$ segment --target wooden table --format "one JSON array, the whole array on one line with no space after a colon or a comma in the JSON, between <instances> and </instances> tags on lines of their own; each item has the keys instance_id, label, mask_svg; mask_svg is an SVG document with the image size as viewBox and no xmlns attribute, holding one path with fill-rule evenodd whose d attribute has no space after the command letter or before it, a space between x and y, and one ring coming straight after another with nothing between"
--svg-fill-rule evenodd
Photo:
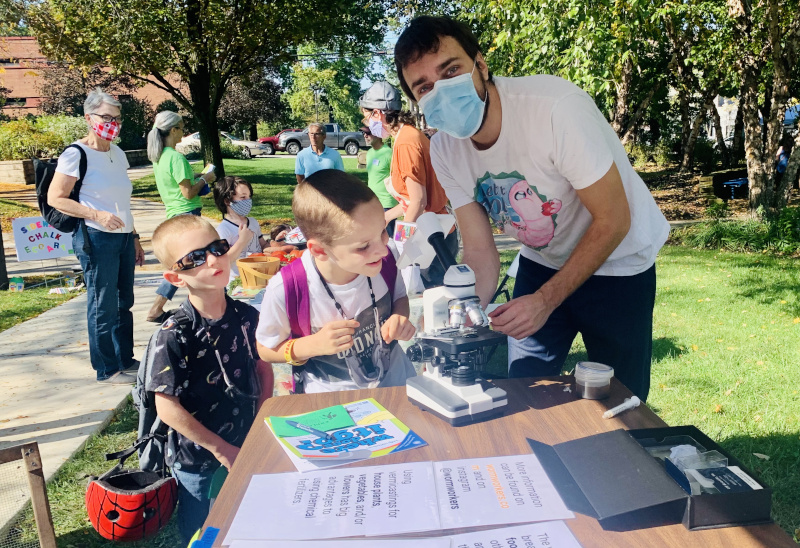
<instances>
[{"instance_id":1,"label":"wooden table","mask_svg":"<svg viewBox=\"0 0 800 548\"><path fill-rule=\"evenodd\" d=\"M427 446L368 461L369 465L527 454L532 453L525 438L531 438L551 445L607 431L666 426L663 421L644 405L610 420L600 417L604 411L620 403L632 394L614 378L611 398L601 401L575 399L574 392L564 391L569 382L565 376L545 379L515 379L499 380L495 383L508 392L508 405L504 416L486 422L455 428L412 405L407 399L405 387L277 397L266 400L258 417L292 415L372 397L428 442ZM661 546L720 548L757 546L772 547L797 547L788 535L776 525L736 527L690 532L680 524L623 532L604 531L595 519L576 513L576 518L565 521L583 547L633 548ZM295 471L294 467L264 423L259 418L250 431L232 470L204 525L221 529L215 546L220 546L246 490L252 475ZM349 466L366 465L364 461ZM447 531L451 534L464 531Z\"/></svg>"}]
</instances>

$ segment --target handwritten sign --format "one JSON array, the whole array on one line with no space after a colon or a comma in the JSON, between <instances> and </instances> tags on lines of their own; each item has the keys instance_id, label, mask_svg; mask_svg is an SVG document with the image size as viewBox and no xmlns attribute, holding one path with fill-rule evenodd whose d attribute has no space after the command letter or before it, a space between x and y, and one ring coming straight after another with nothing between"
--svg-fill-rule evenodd
<instances>
[{"instance_id":1,"label":"handwritten sign","mask_svg":"<svg viewBox=\"0 0 800 548\"><path fill-rule=\"evenodd\" d=\"M72 244L72 235L61 232L53 228L41 217L25 217L12 219L12 229L17 255L17 260L21 262L26 261L51 259L65 257L74 255Z\"/></svg>"}]
</instances>

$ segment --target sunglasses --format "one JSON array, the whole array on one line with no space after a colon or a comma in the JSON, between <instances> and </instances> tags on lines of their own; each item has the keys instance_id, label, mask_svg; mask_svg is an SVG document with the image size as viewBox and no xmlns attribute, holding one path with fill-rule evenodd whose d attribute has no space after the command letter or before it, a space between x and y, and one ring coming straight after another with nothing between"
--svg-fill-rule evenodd
<instances>
[{"instance_id":1,"label":"sunglasses","mask_svg":"<svg viewBox=\"0 0 800 548\"><path fill-rule=\"evenodd\" d=\"M178 260L171 268L172 271L182 271L192 269L200 266L206 263L207 254L210 253L216 257L224 256L230 249L230 245L226 239L221 239L212 242L205 248L194 250Z\"/></svg>"}]
</instances>

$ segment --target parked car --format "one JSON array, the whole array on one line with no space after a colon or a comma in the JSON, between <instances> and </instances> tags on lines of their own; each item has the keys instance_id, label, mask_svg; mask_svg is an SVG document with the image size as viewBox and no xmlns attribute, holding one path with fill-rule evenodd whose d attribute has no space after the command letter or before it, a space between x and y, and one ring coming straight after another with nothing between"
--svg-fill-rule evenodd
<instances>
[{"instance_id":1,"label":"parked car","mask_svg":"<svg viewBox=\"0 0 800 548\"><path fill-rule=\"evenodd\" d=\"M364 136L360 131L354 132L343 132L338 124L324 124L326 131L325 146L337 149L344 149L346 154L351 155L356 155L361 148L366 148L366 142ZM296 155L302 148L310 146L310 139L308 135L308 128L299 132L285 132L280 135L278 142L289 154Z\"/></svg>"},{"instance_id":2,"label":"parked car","mask_svg":"<svg viewBox=\"0 0 800 548\"><path fill-rule=\"evenodd\" d=\"M302 132L301 127L296 129L286 129L282 130L273 136L259 138L258 141L265 146L265 154L270 155L274 154L277 151L284 151L285 149L279 143L279 137L283 134L289 132Z\"/></svg>"},{"instance_id":3,"label":"parked car","mask_svg":"<svg viewBox=\"0 0 800 548\"><path fill-rule=\"evenodd\" d=\"M256 156L268 154L264 145L258 142L240 139L226 132L221 131L220 134L221 139L224 139L236 146L242 147L242 153L245 158L250 158ZM200 151L200 137L198 132L194 133L186 136L176 145L176 150L181 153L185 154L192 151Z\"/></svg>"}]
</instances>

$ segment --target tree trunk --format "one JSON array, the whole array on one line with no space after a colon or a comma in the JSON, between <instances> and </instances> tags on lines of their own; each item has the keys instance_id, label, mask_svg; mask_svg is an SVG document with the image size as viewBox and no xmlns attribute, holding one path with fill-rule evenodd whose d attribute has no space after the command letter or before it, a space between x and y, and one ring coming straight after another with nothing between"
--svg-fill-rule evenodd
<instances>
[{"instance_id":1,"label":"tree trunk","mask_svg":"<svg viewBox=\"0 0 800 548\"><path fill-rule=\"evenodd\" d=\"M658 85L652 86L646 97L637 108L633 115L628 121L621 139L623 145L635 140L636 134L639 128L640 122L655 94L659 90L663 84L661 81Z\"/></svg>"},{"instance_id":2,"label":"tree trunk","mask_svg":"<svg viewBox=\"0 0 800 548\"><path fill-rule=\"evenodd\" d=\"M784 205L788 204L794 182L800 169L800 131L794 138L794 143L787 167L781 178L780 184L776 192L780 199Z\"/></svg>"},{"instance_id":3,"label":"tree trunk","mask_svg":"<svg viewBox=\"0 0 800 548\"><path fill-rule=\"evenodd\" d=\"M742 78L742 94L740 106L743 112L745 158L746 162L749 182L749 211L751 216L757 216L764 213L769 206L767 194L767 187L769 175L763 156L763 143L761 123L759 119L758 98L758 68L753 64L749 64L744 67Z\"/></svg>"},{"instance_id":4,"label":"tree trunk","mask_svg":"<svg viewBox=\"0 0 800 548\"><path fill-rule=\"evenodd\" d=\"M249 127L248 132L248 136L249 140L253 141L257 141L258 137L257 132L257 124L253 124Z\"/></svg>"},{"instance_id":5,"label":"tree trunk","mask_svg":"<svg viewBox=\"0 0 800 548\"><path fill-rule=\"evenodd\" d=\"M680 167L680 171L684 172L688 172L692 170L694 158L694 152L698 137L704 125L709 106L708 103L704 103L703 107L699 111L694 121L688 140L683 148L683 153ZM713 108L713 103L710 107Z\"/></svg>"},{"instance_id":6,"label":"tree trunk","mask_svg":"<svg viewBox=\"0 0 800 548\"><path fill-rule=\"evenodd\" d=\"M680 144L682 156L683 157L685 150L691 134L691 125L690 102L689 97L687 92L683 91L678 93L680 93L679 104L681 123L681 137Z\"/></svg>"},{"instance_id":7,"label":"tree trunk","mask_svg":"<svg viewBox=\"0 0 800 548\"><path fill-rule=\"evenodd\" d=\"M7 271L7 267L4 252L0 258L0 290L4 290L8 289L9 284L9 280ZM4 249L3 248L3 240L2 233L0 230L0 250Z\"/></svg>"},{"instance_id":8,"label":"tree trunk","mask_svg":"<svg viewBox=\"0 0 800 548\"><path fill-rule=\"evenodd\" d=\"M737 108L737 112L734 124L734 129L733 138L730 156L732 165L738 165L744 157L744 147L743 143L744 131L743 113L741 97L744 95L740 91L739 101Z\"/></svg>"},{"instance_id":9,"label":"tree trunk","mask_svg":"<svg viewBox=\"0 0 800 548\"><path fill-rule=\"evenodd\" d=\"M631 93L631 86L633 75L633 63L629 57L623 64L621 78L621 82L616 85L616 101L611 122L611 126L615 131L620 139L622 139L628 126L630 97Z\"/></svg>"},{"instance_id":10,"label":"tree trunk","mask_svg":"<svg viewBox=\"0 0 800 548\"><path fill-rule=\"evenodd\" d=\"M725 138L722 132L721 120L720 117L719 112L714 104L712 103L710 110L714 124L717 146L721 156L723 168L726 169L730 167L730 155L725 142Z\"/></svg>"},{"instance_id":11,"label":"tree trunk","mask_svg":"<svg viewBox=\"0 0 800 548\"><path fill-rule=\"evenodd\" d=\"M192 113L197 123L200 136L202 153L206 164L211 163L215 165L215 173L218 179L225 176L223 160L220 145L220 140L217 113L219 108L213 108L211 96L211 86L208 68L202 64L198 64L195 73L190 76L189 87L193 105Z\"/></svg>"}]
</instances>

